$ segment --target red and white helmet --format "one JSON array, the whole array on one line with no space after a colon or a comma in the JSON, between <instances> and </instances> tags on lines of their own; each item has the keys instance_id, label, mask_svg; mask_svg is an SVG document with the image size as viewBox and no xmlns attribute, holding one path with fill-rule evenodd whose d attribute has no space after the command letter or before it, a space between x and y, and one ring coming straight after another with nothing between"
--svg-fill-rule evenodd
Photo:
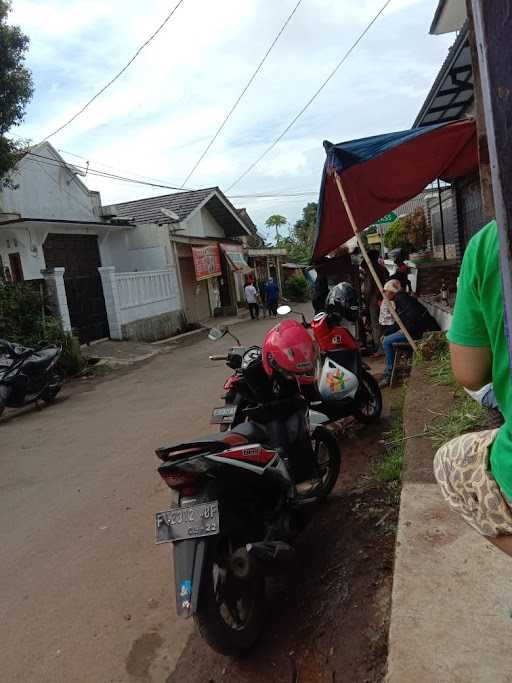
<instances>
[{"instance_id":1,"label":"red and white helmet","mask_svg":"<svg viewBox=\"0 0 512 683\"><path fill-rule=\"evenodd\" d=\"M318 353L317 346L312 338L301 324L293 320L285 320L270 330L265 337L262 348L262 361L265 372L271 377L276 370L288 375L310 376L314 378Z\"/></svg>"}]
</instances>

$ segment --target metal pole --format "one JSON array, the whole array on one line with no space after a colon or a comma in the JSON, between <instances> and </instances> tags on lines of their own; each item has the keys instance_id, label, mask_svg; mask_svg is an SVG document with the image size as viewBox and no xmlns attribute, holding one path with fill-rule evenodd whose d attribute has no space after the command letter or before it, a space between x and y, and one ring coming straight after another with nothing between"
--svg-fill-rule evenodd
<instances>
[{"instance_id":1,"label":"metal pole","mask_svg":"<svg viewBox=\"0 0 512 683\"><path fill-rule=\"evenodd\" d=\"M383 286L377 274L369 257L365 246L358 231L357 226L344 191L341 181L337 173L335 173L335 180L350 223L364 259L377 286L383 297L385 296ZM417 346L398 314L393 306L389 306L389 310L392 316L414 351L417 351Z\"/></svg>"},{"instance_id":2,"label":"metal pole","mask_svg":"<svg viewBox=\"0 0 512 683\"><path fill-rule=\"evenodd\" d=\"M438 195L439 203L440 218L442 239L443 253L443 260L445 261L447 260L446 253L445 229L444 226L444 217L442 203L442 196L439 178L437 180Z\"/></svg>"}]
</instances>

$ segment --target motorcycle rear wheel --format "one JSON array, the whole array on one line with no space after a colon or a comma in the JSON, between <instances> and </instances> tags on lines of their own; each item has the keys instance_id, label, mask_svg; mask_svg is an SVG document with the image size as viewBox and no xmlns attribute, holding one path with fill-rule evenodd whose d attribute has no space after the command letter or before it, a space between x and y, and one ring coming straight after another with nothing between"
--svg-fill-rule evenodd
<instances>
[{"instance_id":1,"label":"motorcycle rear wheel","mask_svg":"<svg viewBox=\"0 0 512 683\"><path fill-rule=\"evenodd\" d=\"M259 573L253 573L245 579L236 578L228 567L227 556L219 558L215 557L207 561L202 580L198 608L194 618L201 636L213 650L225 656L243 656L254 646L262 633L266 614L265 583L263 575ZM220 578L224 572L224 579Z\"/></svg>"},{"instance_id":2,"label":"motorcycle rear wheel","mask_svg":"<svg viewBox=\"0 0 512 683\"><path fill-rule=\"evenodd\" d=\"M378 383L368 371L362 371L360 386L356 399L359 407L354 412L354 417L359 421L365 424L370 424L375 422L380 418L382 410L382 395Z\"/></svg>"}]
</instances>

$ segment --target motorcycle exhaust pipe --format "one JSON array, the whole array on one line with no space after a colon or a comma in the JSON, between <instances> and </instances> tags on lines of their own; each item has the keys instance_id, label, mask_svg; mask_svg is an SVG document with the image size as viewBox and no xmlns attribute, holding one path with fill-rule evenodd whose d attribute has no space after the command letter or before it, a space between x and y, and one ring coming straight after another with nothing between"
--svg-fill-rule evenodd
<instances>
[{"instance_id":1,"label":"motorcycle exhaust pipe","mask_svg":"<svg viewBox=\"0 0 512 683\"><path fill-rule=\"evenodd\" d=\"M292 546L282 541L275 541L271 542L259 542L245 545L249 557L253 557L259 562L266 564L284 564L290 560L294 555L295 552Z\"/></svg>"}]
</instances>

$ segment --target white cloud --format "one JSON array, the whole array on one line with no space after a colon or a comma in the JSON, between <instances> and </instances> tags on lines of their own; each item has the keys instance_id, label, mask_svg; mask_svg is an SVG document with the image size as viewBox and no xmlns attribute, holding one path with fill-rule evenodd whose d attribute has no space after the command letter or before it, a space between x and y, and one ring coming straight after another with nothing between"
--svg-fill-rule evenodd
<instances>
[{"instance_id":1,"label":"white cloud","mask_svg":"<svg viewBox=\"0 0 512 683\"><path fill-rule=\"evenodd\" d=\"M296 1L250 0L186 0L166 26L120 79L72 124L50 140L57 147L81 154L92 161L99 160L119 169L166 180L171 184L181 183L226 114ZM434 8L430 0L393 0L377 23L298 123L267 157L232 191L236 194L264 191L317 190L324 158L322 139L338 141L410 126L446 54L451 37L434 37L427 35ZM168 0L88 0L17 0L11 17L31 38L29 65L33 70L36 89L23 126L15 132L37 141L71 116L128 61L135 51L172 8ZM383 0L310 0L302 3L264 67L189 184L195 187L217 185L225 189L278 135L325 78L368 21L382 5ZM242 200L260 226L268 213L282 212L294 222L310 197ZM163 192L90 176L87 180L91 188L101 190L105 204Z\"/></svg>"}]
</instances>

